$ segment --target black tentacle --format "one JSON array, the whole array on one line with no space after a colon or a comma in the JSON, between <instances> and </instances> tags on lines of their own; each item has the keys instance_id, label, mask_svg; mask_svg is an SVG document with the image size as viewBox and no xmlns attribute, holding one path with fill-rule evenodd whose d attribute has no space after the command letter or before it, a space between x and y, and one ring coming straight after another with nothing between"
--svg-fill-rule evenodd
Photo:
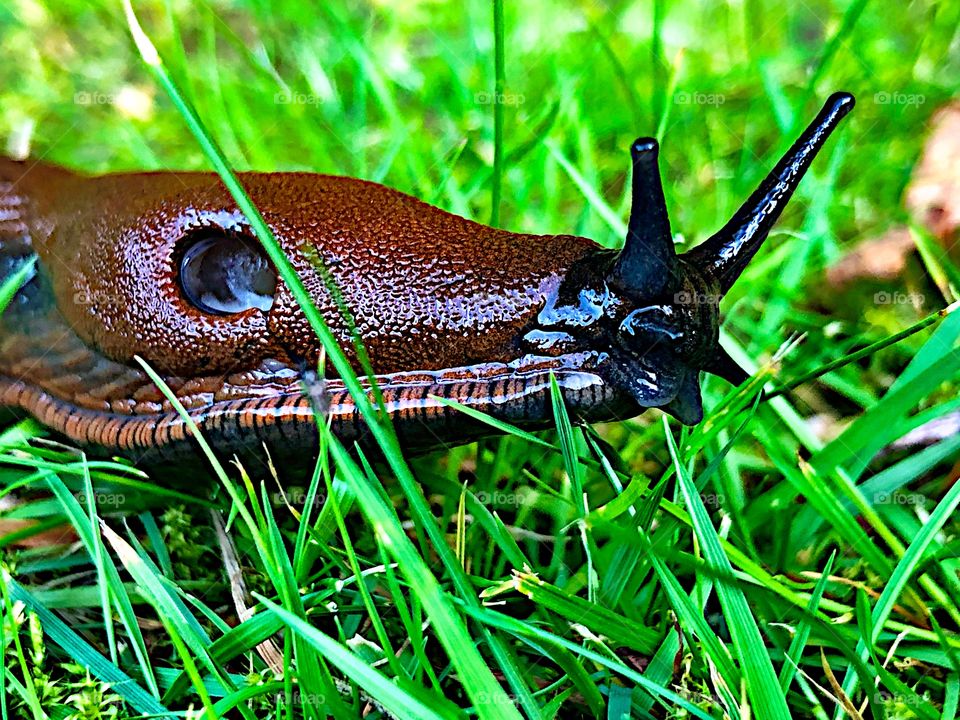
<instances>
[{"instance_id":1,"label":"black tentacle","mask_svg":"<svg viewBox=\"0 0 960 720\"><path fill-rule=\"evenodd\" d=\"M611 272L610 279L618 287L637 297L652 298L662 293L667 287L672 277L676 263L676 257L658 164L659 145L653 138L639 138L630 146L633 161L632 204L627 235L624 246Z\"/></svg>"},{"instance_id":2,"label":"black tentacle","mask_svg":"<svg viewBox=\"0 0 960 720\"><path fill-rule=\"evenodd\" d=\"M729 290L762 244L812 162L840 121L854 106L854 98L850 93L840 92L831 95L818 115L756 190L725 226L701 245L686 254L687 258L699 267L712 273L720 283L722 292Z\"/></svg>"}]
</instances>

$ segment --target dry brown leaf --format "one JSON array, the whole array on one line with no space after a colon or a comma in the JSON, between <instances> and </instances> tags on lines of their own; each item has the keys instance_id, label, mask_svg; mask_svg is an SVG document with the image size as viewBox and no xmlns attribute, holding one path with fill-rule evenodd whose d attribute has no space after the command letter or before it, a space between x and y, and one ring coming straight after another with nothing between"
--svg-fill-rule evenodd
<instances>
[{"instance_id":1,"label":"dry brown leaf","mask_svg":"<svg viewBox=\"0 0 960 720\"><path fill-rule=\"evenodd\" d=\"M935 237L949 247L960 226L960 103L953 103L938 110L931 119L929 133L922 153L905 192L904 203L911 215ZM914 248L914 243L907 227L894 227L879 237L870 238L856 245L839 261L827 270L827 280L833 288L837 289L847 286L860 279L893 280L901 275Z\"/></svg>"},{"instance_id":2,"label":"dry brown leaf","mask_svg":"<svg viewBox=\"0 0 960 720\"><path fill-rule=\"evenodd\" d=\"M211 510L211 515L221 551L225 569L236 611L240 622L244 622L253 616L254 610L248 604L249 598L235 546L227 533L225 525L219 511ZM257 645L257 652L261 658L270 668L276 678L284 678L284 664L283 653L272 636Z\"/></svg>"},{"instance_id":3,"label":"dry brown leaf","mask_svg":"<svg viewBox=\"0 0 960 720\"><path fill-rule=\"evenodd\" d=\"M836 288L842 287L862 278L870 278L884 280L891 280L900 276L906 265L907 259L915 247L913 240L908 229L904 227L898 227L890 230L881 237L869 239L858 244L839 261L827 270L827 279L830 285Z\"/></svg>"},{"instance_id":4,"label":"dry brown leaf","mask_svg":"<svg viewBox=\"0 0 960 720\"><path fill-rule=\"evenodd\" d=\"M932 117L930 134L925 144L923 153L906 191L905 204L917 221L929 229L931 233L941 240L946 240L952 237L960 226L960 103L953 103L938 110Z\"/></svg>"},{"instance_id":5,"label":"dry brown leaf","mask_svg":"<svg viewBox=\"0 0 960 720\"><path fill-rule=\"evenodd\" d=\"M822 648L820 648L821 664L828 682L835 695L831 698L838 704L841 705L854 720L863 720L863 716L857 709L838 681Z\"/></svg>"},{"instance_id":6,"label":"dry brown leaf","mask_svg":"<svg viewBox=\"0 0 960 720\"><path fill-rule=\"evenodd\" d=\"M21 548L41 548L68 545L78 540L78 536L72 527L68 523L22 537L8 544ZM0 519L0 538L25 530L38 524L37 520L13 519Z\"/></svg>"}]
</instances>

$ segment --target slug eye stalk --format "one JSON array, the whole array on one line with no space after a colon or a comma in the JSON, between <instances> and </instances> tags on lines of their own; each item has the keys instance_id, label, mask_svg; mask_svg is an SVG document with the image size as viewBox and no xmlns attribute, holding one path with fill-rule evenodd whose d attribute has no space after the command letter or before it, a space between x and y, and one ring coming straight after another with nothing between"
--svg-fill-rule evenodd
<instances>
[{"instance_id":1,"label":"slug eye stalk","mask_svg":"<svg viewBox=\"0 0 960 720\"><path fill-rule=\"evenodd\" d=\"M658 297L667 290L675 274L677 262L658 164L659 148L657 141L652 138L639 138L630 146L633 165L632 192L632 205L625 244L612 269L610 279L613 284L632 296L648 298Z\"/></svg>"},{"instance_id":2,"label":"slug eye stalk","mask_svg":"<svg viewBox=\"0 0 960 720\"><path fill-rule=\"evenodd\" d=\"M724 227L706 241L683 256L685 261L718 281L722 294L727 292L759 249L814 159L840 121L854 106L854 97L845 91L832 94L817 116L755 191ZM658 165L658 144L653 138L640 138L630 146L633 160L632 207L625 244L608 277L611 283L636 298L655 299L675 284L678 262L674 248Z\"/></svg>"},{"instance_id":3,"label":"slug eye stalk","mask_svg":"<svg viewBox=\"0 0 960 720\"><path fill-rule=\"evenodd\" d=\"M687 255L691 262L702 269L710 272L719 282L723 293L729 290L761 246L812 162L842 118L853 108L855 102L851 93L839 92L830 96L820 112L757 189L724 227Z\"/></svg>"}]
</instances>

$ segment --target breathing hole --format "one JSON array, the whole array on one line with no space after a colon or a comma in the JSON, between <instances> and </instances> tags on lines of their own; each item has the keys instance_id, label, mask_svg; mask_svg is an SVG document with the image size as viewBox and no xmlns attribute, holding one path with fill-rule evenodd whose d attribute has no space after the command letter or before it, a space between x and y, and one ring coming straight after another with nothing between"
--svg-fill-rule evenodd
<instances>
[{"instance_id":1,"label":"breathing hole","mask_svg":"<svg viewBox=\"0 0 960 720\"><path fill-rule=\"evenodd\" d=\"M183 293L189 302L203 312L218 315L231 315L255 308L265 311L269 310L273 303L277 282L275 270L259 245L251 239L240 236L221 234L200 236L186 248L180 263L180 282Z\"/></svg>"}]
</instances>

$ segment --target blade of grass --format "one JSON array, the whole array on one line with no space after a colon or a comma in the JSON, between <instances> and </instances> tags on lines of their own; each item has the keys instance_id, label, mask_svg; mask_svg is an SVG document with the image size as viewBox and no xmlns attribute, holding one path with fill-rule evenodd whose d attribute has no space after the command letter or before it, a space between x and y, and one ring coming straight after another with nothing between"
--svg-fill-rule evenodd
<instances>
[{"instance_id":1,"label":"blade of grass","mask_svg":"<svg viewBox=\"0 0 960 720\"><path fill-rule=\"evenodd\" d=\"M109 554L103 553L101 557L102 566L107 583L128 638L148 689L158 698L159 692L146 644L139 626L131 601L121 580L116 566ZM95 534L82 507L60 478L50 472L45 478L50 488L61 504L67 517L75 529L89 557L93 558L100 552L96 546L98 542L102 542Z\"/></svg>"},{"instance_id":2,"label":"blade of grass","mask_svg":"<svg viewBox=\"0 0 960 720\"><path fill-rule=\"evenodd\" d=\"M825 375L833 371L871 356L884 349L896 344L928 327L941 321L960 307L959 301L931 314L901 331L869 345L861 350L847 354L798 377L766 393L762 401L768 401L785 394L800 386Z\"/></svg>"},{"instance_id":3,"label":"blade of grass","mask_svg":"<svg viewBox=\"0 0 960 720\"><path fill-rule=\"evenodd\" d=\"M475 649L467 631L458 614L454 612L445 594L403 530L395 509L387 504L381 495L372 488L359 468L335 436L330 435L328 441L338 471L357 496L360 507L376 531L378 540L398 563L417 592L435 625L438 638L455 664L461 668L461 679L471 698L478 707L478 714L483 718L521 717L498 684L495 694L484 701L489 670Z\"/></svg>"},{"instance_id":4,"label":"blade of grass","mask_svg":"<svg viewBox=\"0 0 960 720\"><path fill-rule=\"evenodd\" d=\"M624 664L617 658L613 658L577 644L567 639L515 619L507 615L485 608L473 608L464 605L464 611L480 621L502 629L520 638L528 638L554 646L562 647L577 655L588 659L619 674L635 683L653 696L668 710L682 708L695 717L705 720L712 720L704 712L679 695L650 681L640 673Z\"/></svg>"},{"instance_id":5,"label":"blade of grass","mask_svg":"<svg viewBox=\"0 0 960 720\"><path fill-rule=\"evenodd\" d=\"M750 607L742 591L732 580L733 570L701 498L680 459L679 453L665 416L664 421L666 439L683 497L689 511L694 530L708 565L718 573L717 594L723 607L731 634L735 651L745 675L747 695L755 712L763 712L765 717L789 720L791 715L773 669L773 665Z\"/></svg>"},{"instance_id":6,"label":"blade of grass","mask_svg":"<svg viewBox=\"0 0 960 720\"><path fill-rule=\"evenodd\" d=\"M19 695L23 704L30 710L36 720L47 720L47 715L43 712L22 645L11 591L15 582L6 568L1 568L0 573L0 595L3 603L4 613L0 614L0 624L5 625L8 618L12 631L13 652L20 667L24 680L23 685L7 670L6 656L0 664L2 668L2 676L6 684L0 694L4 699L3 710L6 711L6 695L8 686L14 688ZM6 645L2 646L6 651Z\"/></svg>"},{"instance_id":7,"label":"blade of grass","mask_svg":"<svg viewBox=\"0 0 960 720\"><path fill-rule=\"evenodd\" d=\"M101 520L101 532L116 553L119 559L141 589L142 594L156 609L158 618L164 625L172 640L175 636L178 648L191 657L180 655L192 680L195 672L187 665L192 663L192 656L188 648L201 661L208 672L226 686L230 687L229 680L212 659L208 653L209 641L195 619L190 615L185 606L172 596L162 580L158 570L150 564L123 538ZM195 685L195 689L200 693L201 689Z\"/></svg>"},{"instance_id":8,"label":"blade of grass","mask_svg":"<svg viewBox=\"0 0 960 720\"><path fill-rule=\"evenodd\" d=\"M718 669L729 688L741 687L741 674L732 661L728 650L710 626L700 609L683 589L679 581L660 558L653 554L651 561L669 599L671 607L681 623L699 638L706 655Z\"/></svg>"},{"instance_id":9,"label":"blade of grass","mask_svg":"<svg viewBox=\"0 0 960 720\"><path fill-rule=\"evenodd\" d=\"M936 536L950 519L960 504L960 483L955 483L940 502L909 545L884 586L871 615L872 631L868 641L872 644L876 643L898 599ZM844 691L850 696L855 690L859 681L853 670L848 668L843 685ZM865 659L868 652L864 641L860 640L856 646L861 658Z\"/></svg>"},{"instance_id":10,"label":"blade of grass","mask_svg":"<svg viewBox=\"0 0 960 720\"><path fill-rule=\"evenodd\" d=\"M95 496L89 470L83 473L84 491L84 496L86 500L91 531L93 535L93 558L100 595L101 608L111 660L116 665L118 661L118 656L111 607L109 587L105 570L103 542L99 532L99 519L95 505Z\"/></svg>"},{"instance_id":11,"label":"blade of grass","mask_svg":"<svg viewBox=\"0 0 960 720\"><path fill-rule=\"evenodd\" d=\"M505 89L505 38L503 0L493 0L494 53L495 57L495 77L493 101L494 127L494 158L491 191L491 227L498 227L500 223L501 192L504 169L504 108L503 97Z\"/></svg>"},{"instance_id":12,"label":"blade of grass","mask_svg":"<svg viewBox=\"0 0 960 720\"><path fill-rule=\"evenodd\" d=\"M272 613L282 620L284 624L307 641L330 662L339 668L386 708L401 717L413 717L440 720L459 717L458 708L441 696L423 691L400 679L399 685L375 669L368 666L363 660L339 643L310 625L300 618L262 596L256 595L257 599Z\"/></svg>"},{"instance_id":13,"label":"blade of grass","mask_svg":"<svg viewBox=\"0 0 960 720\"><path fill-rule=\"evenodd\" d=\"M797 627L786 654L785 662L782 666L779 678L782 691L786 694L796 673L813 626L805 620L802 620ZM815 614L818 609L836 558L836 551L832 551L823 569L810 598L808 609L811 614Z\"/></svg>"},{"instance_id":14,"label":"blade of grass","mask_svg":"<svg viewBox=\"0 0 960 720\"><path fill-rule=\"evenodd\" d=\"M597 633L609 638L620 645L628 647L646 655L652 654L662 639L661 633L654 630L604 607L567 592L542 580L532 573L523 571L514 571L513 588L529 598L534 602L574 623L580 623Z\"/></svg>"},{"instance_id":15,"label":"blade of grass","mask_svg":"<svg viewBox=\"0 0 960 720\"><path fill-rule=\"evenodd\" d=\"M337 688L328 664L309 643L299 637L294 640L294 652L301 688L317 688L327 701L325 710L339 717L349 718L356 709L343 702L339 696ZM272 553L279 575L275 580L283 584L276 586L283 601L299 617L306 618L306 610L303 604L290 555L287 551L279 528L276 523L265 485L260 484L262 511L265 523L265 535ZM308 715L321 717L319 703L315 706L307 703Z\"/></svg>"},{"instance_id":16,"label":"blade of grass","mask_svg":"<svg viewBox=\"0 0 960 720\"><path fill-rule=\"evenodd\" d=\"M35 268L37 260L36 256L32 256L15 271L6 278L0 286L0 314L6 309L10 302L23 285L31 279L35 273Z\"/></svg>"}]
</instances>

